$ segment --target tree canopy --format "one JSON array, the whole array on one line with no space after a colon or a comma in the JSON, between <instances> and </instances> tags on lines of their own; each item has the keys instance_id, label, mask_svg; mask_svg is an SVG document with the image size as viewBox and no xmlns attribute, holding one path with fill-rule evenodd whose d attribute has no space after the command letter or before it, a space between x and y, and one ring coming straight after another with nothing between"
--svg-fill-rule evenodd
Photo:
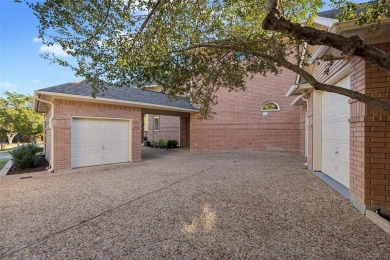
<instances>
[{"instance_id":1,"label":"tree canopy","mask_svg":"<svg viewBox=\"0 0 390 260\"><path fill-rule=\"evenodd\" d=\"M35 136L43 133L43 115L35 113L32 109L33 97L29 95L17 94L19 93L6 91L5 94L5 98L0 98L0 127L3 132L5 132L8 139L8 143L11 144L13 139L17 134L30 136Z\"/></svg>"},{"instance_id":2,"label":"tree canopy","mask_svg":"<svg viewBox=\"0 0 390 260\"><path fill-rule=\"evenodd\" d=\"M201 105L201 116L206 118L212 115L212 105L218 101L216 93L221 87L236 91L245 89L245 79L254 74L281 73L281 68L289 69L299 74L311 84L313 88L342 94L368 104L373 104L390 110L390 104L357 92L319 82L302 68L301 56L304 43L315 45L326 45L338 49L346 56L357 56L390 72L390 55L366 44L361 40L354 37L349 38L312 28L311 23L317 12L325 3L320 0L176 0L80 0L76 1L62 0L47 0L45 1L27 1L39 20L39 36L46 45L59 45L75 60L63 59L49 55L45 57L62 65L71 67L78 76L85 77L94 87L94 92L105 90L100 80L120 86L136 85L143 86L152 82L161 85L166 93L171 95L186 94L190 96L193 102ZM383 0L364 6L351 3L341 0L334 0L334 5L347 7L339 19L356 19L357 24L372 23L377 25L386 17L390 16L389 1ZM365 12L357 12L363 7Z\"/></svg>"}]
</instances>

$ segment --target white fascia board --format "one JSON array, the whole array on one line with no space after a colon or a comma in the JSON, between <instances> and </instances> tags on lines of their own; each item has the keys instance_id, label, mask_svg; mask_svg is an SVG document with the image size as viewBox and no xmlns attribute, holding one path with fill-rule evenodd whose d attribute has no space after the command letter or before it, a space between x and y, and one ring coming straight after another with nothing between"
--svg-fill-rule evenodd
<instances>
[{"instance_id":1,"label":"white fascia board","mask_svg":"<svg viewBox=\"0 0 390 260\"><path fill-rule=\"evenodd\" d=\"M144 88L149 88L156 87L160 87L162 86L155 84L151 84L153 85L145 85Z\"/></svg>"},{"instance_id":2,"label":"white fascia board","mask_svg":"<svg viewBox=\"0 0 390 260\"><path fill-rule=\"evenodd\" d=\"M298 89L298 85L292 85L289 89L285 95L287 97L294 95L296 90Z\"/></svg>"},{"instance_id":3,"label":"white fascia board","mask_svg":"<svg viewBox=\"0 0 390 260\"><path fill-rule=\"evenodd\" d=\"M329 48L330 47L323 45L321 45L317 47L314 51L311 57L308 61L309 64L313 64L314 62L317 58L321 58L323 54L324 55L326 53Z\"/></svg>"},{"instance_id":4,"label":"white fascia board","mask_svg":"<svg viewBox=\"0 0 390 260\"><path fill-rule=\"evenodd\" d=\"M338 19L327 18L325 17L318 16L314 18L313 22L318 24L321 25L325 26L329 28L333 26L337 23L338 23Z\"/></svg>"},{"instance_id":5,"label":"white fascia board","mask_svg":"<svg viewBox=\"0 0 390 260\"><path fill-rule=\"evenodd\" d=\"M307 92L313 89L311 85L308 83L301 83L303 84L292 85L286 94L286 98L287 97L295 95L300 95L304 92Z\"/></svg>"},{"instance_id":6,"label":"white fascia board","mask_svg":"<svg viewBox=\"0 0 390 260\"><path fill-rule=\"evenodd\" d=\"M319 16L315 18L313 22L327 27L330 28L329 31L329 32L334 33L336 33L336 28L338 24L339 24L337 19L334 19L322 17ZM324 55L329 48L328 46L320 45L314 50L314 51L311 57L308 62L310 64L314 63L314 61L318 58L322 57L322 55Z\"/></svg>"},{"instance_id":7,"label":"white fascia board","mask_svg":"<svg viewBox=\"0 0 390 260\"><path fill-rule=\"evenodd\" d=\"M42 91L37 91L36 94L41 94L50 96L54 97L58 97L69 98L74 100L89 101L108 103L120 105L125 105L143 108L149 108L166 110L171 111L173 111L195 113L199 112L199 110L182 108L160 105L151 104L139 102L129 101L119 100L106 98L96 97L96 98L85 96L74 95L70 94L58 93Z\"/></svg>"},{"instance_id":8,"label":"white fascia board","mask_svg":"<svg viewBox=\"0 0 390 260\"><path fill-rule=\"evenodd\" d=\"M303 95L300 95L296 97L290 104L291 106L295 106L299 105L300 101L302 101Z\"/></svg>"}]
</instances>

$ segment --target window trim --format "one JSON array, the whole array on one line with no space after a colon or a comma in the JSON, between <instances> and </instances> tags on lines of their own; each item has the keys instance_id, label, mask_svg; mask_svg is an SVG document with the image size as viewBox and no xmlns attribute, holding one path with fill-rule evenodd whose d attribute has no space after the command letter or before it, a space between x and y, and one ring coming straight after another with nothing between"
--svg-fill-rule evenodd
<instances>
[{"instance_id":1,"label":"window trim","mask_svg":"<svg viewBox=\"0 0 390 260\"><path fill-rule=\"evenodd\" d=\"M156 132L160 131L160 122L161 124L160 120L160 116L159 115L155 115L153 118L153 131ZM157 130L156 127L156 119L158 119Z\"/></svg>"},{"instance_id":2,"label":"window trim","mask_svg":"<svg viewBox=\"0 0 390 260\"><path fill-rule=\"evenodd\" d=\"M268 100L268 101L263 102L261 106L261 112L272 112L281 111L281 109L280 105L276 102L272 100ZM269 103L271 103L271 102L275 104L278 108L276 109L264 109L264 106Z\"/></svg>"}]
</instances>

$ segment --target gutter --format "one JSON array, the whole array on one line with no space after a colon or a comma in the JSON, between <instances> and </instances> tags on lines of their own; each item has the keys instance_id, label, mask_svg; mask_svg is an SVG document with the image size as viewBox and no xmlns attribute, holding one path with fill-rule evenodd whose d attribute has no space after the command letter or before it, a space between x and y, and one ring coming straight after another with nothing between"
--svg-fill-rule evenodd
<instances>
[{"instance_id":1,"label":"gutter","mask_svg":"<svg viewBox=\"0 0 390 260\"><path fill-rule=\"evenodd\" d=\"M39 101L45 103L46 103L52 106L52 113L49 119L49 125L51 132L51 147L50 164L50 168L46 171L53 172L54 172L54 129L52 125L52 122L54 114L54 105L52 102L44 100L39 98L37 93L36 92L35 98ZM39 105L37 103L37 109Z\"/></svg>"},{"instance_id":2,"label":"gutter","mask_svg":"<svg viewBox=\"0 0 390 260\"><path fill-rule=\"evenodd\" d=\"M134 106L136 107L147 108L162 109L171 111L188 112L197 113L200 111L198 109L180 108L171 106L161 105L151 104L139 102L113 99L97 97L95 98L88 96L83 96L68 94L54 92L40 91L35 92L38 94L42 94L51 96L66 97L78 100L86 100L98 102L105 102L115 104L122 104Z\"/></svg>"}]
</instances>

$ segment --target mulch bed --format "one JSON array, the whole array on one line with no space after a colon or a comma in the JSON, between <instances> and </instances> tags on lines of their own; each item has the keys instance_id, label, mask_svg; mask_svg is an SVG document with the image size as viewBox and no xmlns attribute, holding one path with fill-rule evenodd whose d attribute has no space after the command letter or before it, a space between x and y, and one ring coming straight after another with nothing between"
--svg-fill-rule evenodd
<instances>
[{"instance_id":1,"label":"mulch bed","mask_svg":"<svg viewBox=\"0 0 390 260\"><path fill-rule=\"evenodd\" d=\"M48 169L49 165L48 161L42 156L43 157L39 157L37 164L37 166L33 168L29 168L22 170L16 170L13 166L10 170L7 175L18 174L19 174L44 171Z\"/></svg>"}]
</instances>

